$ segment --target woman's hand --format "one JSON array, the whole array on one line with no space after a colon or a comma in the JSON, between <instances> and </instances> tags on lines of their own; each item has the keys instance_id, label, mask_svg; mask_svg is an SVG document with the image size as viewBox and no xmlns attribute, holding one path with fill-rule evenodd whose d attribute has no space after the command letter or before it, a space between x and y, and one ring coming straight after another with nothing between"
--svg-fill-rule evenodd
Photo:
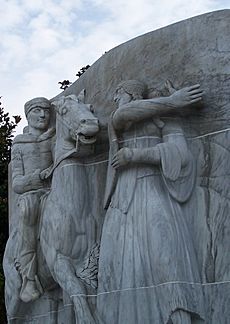
<instances>
[{"instance_id":1,"label":"woman's hand","mask_svg":"<svg viewBox=\"0 0 230 324\"><path fill-rule=\"evenodd\" d=\"M180 108L193 104L200 102L202 99L203 92L200 88L200 85L198 84L192 86L183 88L172 93L170 97L169 97L171 104L178 108Z\"/></svg>"},{"instance_id":2,"label":"woman's hand","mask_svg":"<svg viewBox=\"0 0 230 324\"><path fill-rule=\"evenodd\" d=\"M111 165L116 169L118 169L118 168L126 165L132 161L133 152L132 149L126 148L121 148L113 157Z\"/></svg>"}]
</instances>

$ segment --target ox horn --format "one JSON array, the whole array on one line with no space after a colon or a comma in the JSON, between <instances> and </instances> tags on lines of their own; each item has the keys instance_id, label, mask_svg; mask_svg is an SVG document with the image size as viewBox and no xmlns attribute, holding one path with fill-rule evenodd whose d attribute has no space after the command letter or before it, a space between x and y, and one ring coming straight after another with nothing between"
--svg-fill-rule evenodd
<instances>
[{"instance_id":1,"label":"ox horn","mask_svg":"<svg viewBox=\"0 0 230 324\"><path fill-rule=\"evenodd\" d=\"M77 97L79 101L79 102L84 103L85 99L85 89L82 89L80 93L79 93Z\"/></svg>"}]
</instances>

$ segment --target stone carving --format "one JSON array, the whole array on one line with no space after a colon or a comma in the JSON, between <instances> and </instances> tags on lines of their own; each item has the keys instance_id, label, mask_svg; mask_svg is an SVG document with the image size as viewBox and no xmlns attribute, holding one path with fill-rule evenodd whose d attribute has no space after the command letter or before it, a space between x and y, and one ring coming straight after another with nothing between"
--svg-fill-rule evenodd
<instances>
[{"instance_id":1,"label":"stone carving","mask_svg":"<svg viewBox=\"0 0 230 324\"><path fill-rule=\"evenodd\" d=\"M20 259L23 244L19 244L21 227L18 228L19 210L17 205L29 191L17 194L12 188L12 180L10 175L10 235L4 258L4 269L6 276L6 303L9 324L36 323L68 324L85 323L197 323L226 324L230 316L230 271L229 236L230 230L229 205L229 165L230 161L229 102L230 77L227 64L230 58L230 43L228 27L230 9L199 16L138 37L109 51L90 67L85 74L61 94L52 99L50 129L56 122L56 137L48 138L50 162L43 166L39 165L42 188L44 194L39 205L39 220L35 218L37 236L36 247L33 251L37 264L32 278L40 297L26 303L19 298L22 290L22 275L28 276ZM198 85L187 87L192 84L200 84L205 93L201 92ZM117 86L114 103L113 98Z\"/></svg>"},{"instance_id":2,"label":"stone carving","mask_svg":"<svg viewBox=\"0 0 230 324\"><path fill-rule=\"evenodd\" d=\"M51 191L46 200L44 206L41 224L40 241L42 250L49 268L55 279L67 295L67 297L73 301L76 319L80 323L85 317L85 321L93 322L93 316L86 300L81 297L94 289L96 284L96 279L95 263L97 266L98 245L96 244L95 223L88 213L85 211L83 197L85 190L85 175L81 168L78 164L82 161L79 158L92 154L92 146L96 140L96 136L99 130L98 120L90 111L91 105L84 104L84 89L77 97L73 95L60 98L53 102L56 113L56 144ZM49 177L50 173L45 176Z\"/></svg>"},{"instance_id":3,"label":"stone carving","mask_svg":"<svg viewBox=\"0 0 230 324\"><path fill-rule=\"evenodd\" d=\"M56 132L53 164L51 150L51 135L55 135L53 130L47 130L49 119L48 109L51 103L43 98L36 98L26 104L25 109L28 120L28 134L20 135L15 139L12 152L12 162L13 190L20 194L19 203L22 216L17 237L21 238L23 242L22 246L19 250L16 263L16 267L23 279L20 297L24 303L33 301L46 291L55 287L55 282L61 286L66 293L65 300L72 298L76 311L76 317L81 319L87 316L92 316L87 304L79 299L78 294L86 294L87 289L94 289L97 285L97 268L99 247L96 243L94 224L88 221L81 204L82 180L84 180L84 174L78 170L77 158L92 154L93 148L99 128L98 121L91 112L91 105L84 104L84 90L77 96L73 95L60 98L52 103L56 112ZM17 315L18 301L13 310ZM6 249L5 262L7 264L7 253L11 252ZM69 190L63 184L67 181ZM36 252L38 248L40 253L39 258ZM39 238L39 249L37 245L37 238ZM49 180L52 176L52 187ZM39 284L39 290L35 285ZM38 213L40 221L38 224Z\"/></svg>"},{"instance_id":4,"label":"stone carving","mask_svg":"<svg viewBox=\"0 0 230 324\"><path fill-rule=\"evenodd\" d=\"M143 100L144 84L135 80L129 80L121 83L117 88L114 98L119 108L111 115L110 132L110 164L116 170L114 175L109 166L108 179L108 185L106 206L108 207L103 227L99 263L99 289L98 306L106 323L143 323L168 323L191 323L191 314L195 314L200 317L204 317L202 286L192 239L186 222L185 209L186 202L192 197L196 176L194 160L189 150L179 121L172 118L160 118L164 113L201 101L202 93L198 85L193 86L176 91L171 96ZM107 292L115 292L108 298ZM132 298L127 292L132 291Z\"/></svg>"},{"instance_id":5,"label":"stone carving","mask_svg":"<svg viewBox=\"0 0 230 324\"><path fill-rule=\"evenodd\" d=\"M19 235L20 239L19 246L19 254L16 263L22 277L22 286L20 294L21 300L25 302L33 301L39 297L40 293L36 283L37 278L37 258L36 253L37 247L37 233L38 221L40 213L40 201L47 192L51 183L44 178L44 174L52 164L51 143L51 139L54 133L54 129L48 129L50 113L50 102L45 98L35 98L25 104L25 112L28 123L28 132L15 138L12 149L12 186L14 191L20 195L18 202L18 207L20 212L19 227Z\"/></svg>"}]
</instances>

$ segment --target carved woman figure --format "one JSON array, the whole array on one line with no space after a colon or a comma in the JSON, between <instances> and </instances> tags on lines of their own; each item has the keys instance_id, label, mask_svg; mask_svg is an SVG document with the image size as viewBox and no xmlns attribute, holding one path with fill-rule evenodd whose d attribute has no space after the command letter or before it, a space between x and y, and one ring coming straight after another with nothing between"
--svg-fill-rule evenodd
<instances>
[{"instance_id":1,"label":"carved woman figure","mask_svg":"<svg viewBox=\"0 0 230 324\"><path fill-rule=\"evenodd\" d=\"M115 324L132 323L156 323L191 324L194 317L198 319L203 317L203 299L200 275L199 274L193 244L182 208L191 197L194 188L196 173L193 158L187 146L183 132L177 119L171 117L160 117L179 108L198 102L202 99L202 92L198 85L182 89L167 97L143 100L143 95L145 88L144 84L135 80L129 80L121 83L117 88L114 98L119 107L112 115L109 127L110 145L110 164L108 168L108 177L105 203L107 210L103 227L99 262L98 293L98 309L105 323Z\"/></svg>"}]
</instances>

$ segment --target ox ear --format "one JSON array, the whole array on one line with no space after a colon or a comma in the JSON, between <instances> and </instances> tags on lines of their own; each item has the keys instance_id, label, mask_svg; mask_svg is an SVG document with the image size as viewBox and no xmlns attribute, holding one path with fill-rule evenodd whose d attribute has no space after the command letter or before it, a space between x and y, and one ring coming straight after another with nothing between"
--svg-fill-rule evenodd
<instances>
[{"instance_id":1,"label":"ox ear","mask_svg":"<svg viewBox=\"0 0 230 324\"><path fill-rule=\"evenodd\" d=\"M65 98L66 97L62 96L61 97L51 102L51 103L54 107L55 111L56 110L61 106L64 104Z\"/></svg>"},{"instance_id":2,"label":"ox ear","mask_svg":"<svg viewBox=\"0 0 230 324\"><path fill-rule=\"evenodd\" d=\"M85 103L85 89L81 90L81 91L77 97L80 104L81 103Z\"/></svg>"},{"instance_id":3,"label":"ox ear","mask_svg":"<svg viewBox=\"0 0 230 324\"><path fill-rule=\"evenodd\" d=\"M52 104L54 108L55 112L59 113L59 111L60 107L61 107L63 106L65 101L65 97L63 96L61 96L61 97L53 101L52 100Z\"/></svg>"}]
</instances>

